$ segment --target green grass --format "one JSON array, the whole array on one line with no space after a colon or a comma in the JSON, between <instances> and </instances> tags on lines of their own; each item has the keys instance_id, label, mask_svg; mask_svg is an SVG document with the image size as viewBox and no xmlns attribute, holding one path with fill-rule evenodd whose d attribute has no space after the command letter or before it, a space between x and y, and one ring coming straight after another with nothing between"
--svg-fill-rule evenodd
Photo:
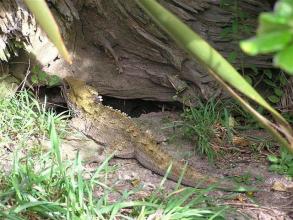
<instances>
[{"instance_id":1,"label":"green grass","mask_svg":"<svg viewBox=\"0 0 293 220\"><path fill-rule=\"evenodd\" d=\"M200 154L205 155L212 161L217 155L213 147L213 141L217 134L216 127L214 127L218 124L222 124L223 110L219 105L212 100L205 103L200 102L198 107L191 107L185 109L182 115L182 121L180 125L179 125L182 129L183 135L189 138L195 142L195 148Z\"/></svg>"},{"instance_id":2,"label":"green grass","mask_svg":"<svg viewBox=\"0 0 293 220\"><path fill-rule=\"evenodd\" d=\"M109 158L93 172L87 172L83 165L78 154L75 161L61 161L59 145L59 141L53 122L50 131L52 151L41 155L38 159L30 157L18 158L17 152L15 155L13 169L10 175L1 179L0 200L0 217L8 219L28 219L37 217L43 219L146 219L150 216L157 216L161 219L224 219L223 214L227 207L223 207L214 205L209 207L207 205L212 203L212 199L205 195L212 189L202 190L198 190L190 188L178 190L166 195L162 195L159 189L151 196L144 201L135 201L129 200L129 197L136 192L136 189L129 191L124 191L119 199L114 203L110 203L108 200L109 195L116 190L107 185L107 177L109 169L108 162ZM93 196L93 190L103 191L102 195L98 197Z\"/></svg>"},{"instance_id":3,"label":"green grass","mask_svg":"<svg viewBox=\"0 0 293 220\"><path fill-rule=\"evenodd\" d=\"M282 147L280 149L280 154L279 156L273 155L269 155L268 158L269 162L271 163L269 169L269 170L280 174L289 176L292 180L293 178L293 155L288 152L288 150Z\"/></svg>"},{"instance_id":4,"label":"green grass","mask_svg":"<svg viewBox=\"0 0 293 220\"><path fill-rule=\"evenodd\" d=\"M227 145L233 145L232 140L234 134L238 133L238 131L253 130L261 130L260 126L254 121L253 117L243 110L240 107L236 102L230 99L216 102L211 99L205 103L199 102L199 106L186 108L181 116L182 121L172 122L176 127L180 127L183 135L194 142L194 148L201 154L207 156L210 161L211 161L223 153L221 147ZM264 138L249 136L245 138L250 140L252 149L255 152L261 152L262 149L266 148L269 150L272 148L273 142ZM245 133L243 133L244 137Z\"/></svg>"},{"instance_id":5,"label":"green grass","mask_svg":"<svg viewBox=\"0 0 293 220\"><path fill-rule=\"evenodd\" d=\"M108 176L114 169L108 164L109 158L100 165L93 171L86 170L78 154L74 161L61 161L60 141L58 133L64 133L66 129L66 124L63 120L65 116L57 115L51 111L47 112L45 106L40 106L34 97L24 91L9 99L0 99L0 115L1 121L0 132L3 141L0 148L7 144L14 145L13 161L11 171L6 173L0 171L0 219L22 220L27 219L64 219L73 220L82 219L152 219L191 219L226 219L223 217L228 208L218 205L208 194L212 189L200 189L188 188L178 189L168 194L162 189L166 176L163 180L160 187L147 198L140 200L133 200L131 196L141 189L125 190L114 202L108 200L112 193L117 192L114 185L109 186ZM24 148L31 148L29 140L34 137L50 138L51 147L49 152L39 151L32 148L35 153L24 155L19 153Z\"/></svg>"},{"instance_id":6,"label":"green grass","mask_svg":"<svg viewBox=\"0 0 293 220\"><path fill-rule=\"evenodd\" d=\"M52 111L47 111L45 104L41 105L28 91L21 91L12 97L0 98L0 128L1 146L13 144L14 146L24 144L31 140L35 138L41 138L47 136L48 133L49 119L53 117L54 121L58 128L59 134L64 134L66 128L66 124L64 120L67 116L64 114L57 115Z\"/></svg>"},{"instance_id":7,"label":"green grass","mask_svg":"<svg viewBox=\"0 0 293 220\"><path fill-rule=\"evenodd\" d=\"M53 148L52 152L41 156L38 160L34 158L15 158L13 170L11 174L3 180L0 192L0 218L15 219L24 219L36 217L43 219L146 219L150 216L160 216L160 219L214 219L224 219L223 214L226 208L214 205L207 208L207 202L212 202L211 198L205 196L210 190L199 190L188 188L173 192L164 196L157 191L150 197L143 201L135 201L129 200L129 197L136 192L136 190L124 191L119 199L113 203L108 202L109 195L115 190L106 184L106 179L108 167L108 160L98 167L94 173L87 173L78 156L75 161L58 163L58 150ZM93 190L103 191L102 195L98 197L93 196ZM84 178L85 175L91 178Z\"/></svg>"}]
</instances>

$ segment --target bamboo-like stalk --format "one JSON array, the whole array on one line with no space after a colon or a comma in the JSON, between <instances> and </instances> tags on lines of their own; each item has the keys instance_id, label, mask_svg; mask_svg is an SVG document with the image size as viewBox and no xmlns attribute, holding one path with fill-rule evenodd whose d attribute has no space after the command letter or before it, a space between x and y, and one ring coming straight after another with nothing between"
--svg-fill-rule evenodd
<instances>
[{"instance_id":1,"label":"bamboo-like stalk","mask_svg":"<svg viewBox=\"0 0 293 220\"><path fill-rule=\"evenodd\" d=\"M65 60L71 64L72 62L71 58L65 46L59 30L59 28L52 14L45 1L46 0L24 0L25 3L30 10L34 15L37 21L41 27L46 33L48 37L57 48L58 49L60 54L64 57Z\"/></svg>"}]
</instances>

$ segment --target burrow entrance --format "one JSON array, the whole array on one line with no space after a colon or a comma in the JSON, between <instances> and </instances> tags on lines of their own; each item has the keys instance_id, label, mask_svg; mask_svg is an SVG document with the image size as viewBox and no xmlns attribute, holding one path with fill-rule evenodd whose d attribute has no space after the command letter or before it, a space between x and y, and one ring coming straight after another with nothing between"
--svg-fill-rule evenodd
<instances>
[{"instance_id":1,"label":"burrow entrance","mask_svg":"<svg viewBox=\"0 0 293 220\"><path fill-rule=\"evenodd\" d=\"M182 111L183 107L182 103L176 102L170 102L150 101L138 99L121 99L107 96L103 96L103 105L110 106L125 113L131 117L135 118L145 114L153 112L172 111L172 112L177 111ZM44 86L39 86L35 91L36 95L42 103L46 102L47 107L53 109L58 113L60 113L69 110L65 99L62 93L61 87L51 87L51 88Z\"/></svg>"}]
</instances>

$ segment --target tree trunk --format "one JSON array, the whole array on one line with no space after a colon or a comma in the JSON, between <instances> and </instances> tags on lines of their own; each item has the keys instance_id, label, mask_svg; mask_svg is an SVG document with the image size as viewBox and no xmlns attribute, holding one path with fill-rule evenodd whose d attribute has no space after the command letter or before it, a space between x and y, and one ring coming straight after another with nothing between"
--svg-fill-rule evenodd
<instances>
[{"instance_id":1,"label":"tree trunk","mask_svg":"<svg viewBox=\"0 0 293 220\"><path fill-rule=\"evenodd\" d=\"M100 94L125 99L139 99L165 101L177 100L188 104L195 103L199 97L207 99L213 96L219 96L223 93L200 64L193 60L164 33L150 19L136 4L134 0L50 0L49 4L59 24L67 46L73 56L73 65L69 65L57 56L57 51L36 26L34 21L27 12L25 6L18 0L0 1L2 39L4 43L15 40L16 35L20 39L26 39L26 49L30 49L45 71L63 76L71 75L85 80L98 90ZM178 16L226 57L233 58L233 64L239 69L255 67L269 68L271 61L266 57L246 57L240 52L237 42L253 34L249 31L256 29L257 14L261 11L268 10L269 6L265 1L251 0L240 0L229 6L220 7L220 0L161 0L160 2ZM13 73L19 76L19 70L15 70L16 65L10 68ZM22 61L28 62L27 56L22 56ZM240 19L240 11L248 14L244 15ZM23 65L22 71L26 72L27 66ZM239 30L235 29L235 25L240 25ZM32 59L30 66L34 65Z\"/></svg>"}]
</instances>

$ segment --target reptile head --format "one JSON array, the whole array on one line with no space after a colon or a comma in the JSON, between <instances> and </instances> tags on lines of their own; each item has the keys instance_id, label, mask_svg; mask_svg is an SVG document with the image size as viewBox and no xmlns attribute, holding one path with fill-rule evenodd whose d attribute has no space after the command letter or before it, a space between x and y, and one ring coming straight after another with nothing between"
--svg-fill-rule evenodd
<instances>
[{"instance_id":1,"label":"reptile head","mask_svg":"<svg viewBox=\"0 0 293 220\"><path fill-rule=\"evenodd\" d=\"M63 89L66 99L70 106L78 107L79 108L81 107L85 109L92 105L102 101L101 96L99 96L97 91L92 87L88 85L83 81L72 77L65 77L64 80L64 84Z\"/></svg>"}]
</instances>

